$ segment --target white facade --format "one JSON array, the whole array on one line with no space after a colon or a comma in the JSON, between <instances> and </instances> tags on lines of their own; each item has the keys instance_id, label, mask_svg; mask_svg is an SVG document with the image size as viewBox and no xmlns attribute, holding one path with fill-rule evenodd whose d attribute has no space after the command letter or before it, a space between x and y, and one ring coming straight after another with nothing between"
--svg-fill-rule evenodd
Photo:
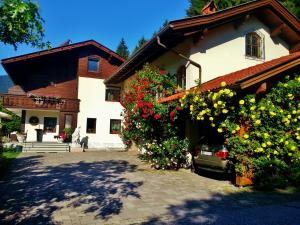
<instances>
[{"instance_id":1,"label":"white facade","mask_svg":"<svg viewBox=\"0 0 300 225\"><path fill-rule=\"evenodd\" d=\"M81 137L89 136L88 147L94 149L121 148L125 148L120 137L118 134L110 134L110 119L122 119L121 115L122 109L122 105L118 102L113 102L105 101L105 92L106 88L103 79L98 79L83 77L79 77L78 84L78 99L80 99L80 111L78 114L78 122L76 126L81 127ZM96 134L86 133L87 122L87 118L96 118Z\"/></svg>"},{"instance_id":2,"label":"white facade","mask_svg":"<svg viewBox=\"0 0 300 225\"><path fill-rule=\"evenodd\" d=\"M224 25L213 30L209 30L207 34L205 34L204 39L195 44L192 39L187 39L174 48L179 52L187 56L201 65L202 69L202 83L223 75L243 69L267 61L289 54L289 46L283 41L278 38L271 39L270 34L270 29L257 19L253 17L237 28L232 24ZM188 63L183 59L171 52L168 52L156 59L153 63L167 70L172 74L176 74L177 69L182 65L186 65L186 88L188 89L196 85L195 80L199 79L199 69L196 67ZM262 35L264 39L264 59L254 59L246 57L245 52L245 38L246 34L251 32L256 32Z\"/></svg>"},{"instance_id":3,"label":"white facade","mask_svg":"<svg viewBox=\"0 0 300 225\"><path fill-rule=\"evenodd\" d=\"M44 118L47 117L55 118L57 119L57 123L56 127L55 132L52 133L48 132L44 132L43 137L43 142L55 142L58 140L53 137L58 135L59 133L59 124L58 126L59 120L59 112L57 111L44 111L30 110L26 110L25 129L26 134L27 132L27 137L26 141L29 142L36 142L37 140L37 134L35 129L43 129L44 131ZM39 123L37 125L33 125L29 123L29 119L34 116L38 118L39 119Z\"/></svg>"}]
</instances>

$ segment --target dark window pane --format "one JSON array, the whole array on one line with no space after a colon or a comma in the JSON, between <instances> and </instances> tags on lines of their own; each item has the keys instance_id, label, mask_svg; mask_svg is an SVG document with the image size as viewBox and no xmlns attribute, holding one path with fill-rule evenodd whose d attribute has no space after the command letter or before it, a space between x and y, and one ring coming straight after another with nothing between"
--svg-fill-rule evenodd
<instances>
[{"instance_id":1,"label":"dark window pane","mask_svg":"<svg viewBox=\"0 0 300 225\"><path fill-rule=\"evenodd\" d=\"M44 117L44 130L45 132L54 133L56 132L57 118L53 117Z\"/></svg>"},{"instance_id":2,"label":"dark window pane","mask_svg":"<svg viewBox=\"0 0 300 225\"><path fill-rule=\"evenodd\" d=\"M108 101L119 102L120 100L120 88L111 87L107 87L106 90L106 99L104 100Z\"/></svg>"},{"instance_id":3,"label":"dark window pane","mask_svg":"<svg viewBox=\"0 0 300 225\"><path fill-rule=\"evenodd\" d=\"M110 134L120 134L121 130L121 120L119 120L111 119L110 122Z\"/></svg>"},{"instance_id":4,"label":"dark window pane","mask_svg":"<svg viewBox=\"0 0 300 225\"><path fill-rule=\"evenodd\" d=\"M99 60L97 59L89 58L88 61L88 71L93 72L98 72L99 70Z\"/></svg>"},{"instance_id":5,"label":"dark window pane","mask_svg":"<svg viewBox=\"0 0 300 225\"><path fill-rule=\"evenodd\" d=\"M96 118L87 118L87 122L86 133L96 133Z\"/></svg>"},{"instance_id":6,"label":"dark window pane","mask_svg":"<svg viewBox=\"0 0 300 225\"><path fill-rule=\"evenodd\" d=\"M258 34L254 33L251 33L246 35L246 56L254 57L257 58L261 58L263 54L262 53L262 39Z\"/></svg>"},{"instance_id":7,"label":"dark window pane","mask_svg":"<svg viewBox=\"0 0 300 225\"><path fill-rule=\"evenodd\" d=\"M186 70L185 66L181 66L178 70L176 76L177 82L177 86L180 88L185 90L186 88Z\"/></svg>"}]
</instances>

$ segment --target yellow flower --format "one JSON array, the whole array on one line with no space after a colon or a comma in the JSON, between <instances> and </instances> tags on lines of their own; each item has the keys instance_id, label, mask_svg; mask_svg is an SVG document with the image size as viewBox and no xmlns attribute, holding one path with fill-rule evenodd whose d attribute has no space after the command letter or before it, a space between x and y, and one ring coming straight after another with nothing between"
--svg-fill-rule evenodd
<instances>
[{"instance_id":1,"label":"yellow flower","mask_svg":"<svg viewBox=\"0 0 300 225\"><path fill-rule=\"evenodd\" d=\"M216 103L215 102L213 106L215 107L213 108L216 108L218 107L218 104Z\"/></svg>"},{"instance_id":2,"label":"yellow flower","mask_svg":"<svg viewBox=\"0 0 300 225\"><path fill-rule=\"evenodd\" d=\"M219 104L217 105L222 105L223 102L221 101L216 102Z\"/></svg>"},{"instance_id":3,"label":"yellow flower","mask_svg":"<svg viewBox=\"0 0 300 225\"><path fill-rule=\"evenodd\" d=\"M228 84L224 81L222 82L221 83L221 87L224 87Z\"/></svg>"},{"instance_id":4,"label":"yellow flower","mask_svg":"<svg viewBox=\"0 0 300 225\"><path fill-rule=\"evenodd\" d=\"M249 138L249 135L248 134L244 134L244 138L247 139Z\"/></svg>"},{"instance_id":5,"label":"yellow flower","mask_svg":"<svg viewBox=\"0 0 300 225\"><path fill-rule=\"evenodd\" d=\"M255 98L251 98L253 99L250 99L250 103L255 103Z\"/></svg>"},{"instance_id":6,"label":"yellow flower","mask_svg":"<svg viewBox=\"0 0 300 225\"><path fill-rule=\"evenodd\" d=\"M259 153L264 151L264 149L260 147L261 148L258 148L254 151L257 152Z\"/></svg>"},{"instance_id":7,"label":"yellow flower","mask_svg":"<svg viewBox=\"0 0 300 225\"><path fill-rule=\"evenodd\" d=\"M292 146L289 148L293 151L295 151L297 149L296 146Z\"/></svg>"},{"instance_id":8,"label":"yellow flower","mask_svg":"<svg viewBox=\"0 0 300 225\"><path fill-rule=\"evenodd\" d=\"M253 106L249 108L251 109L249 110L254 111L256 108L256 106Z\"/></svg>"},{"instance_id":9,"label":"yellow flower","mask_svg":"<svg viewBox=\"0 0 300 225\"><path fill-rule=\"evenodd\" d=\"M256 125L260 125L261 124L261 120L256 120L255 123Z\"/></svg>"},{"instance_id":10,"label":"yellow flower","mask_svg":"<svg viewBox=\"0 0 300 225\"><path fill-rule=\"evenodd\" d=\"M239 131L240 130L240 126L239 125L236 127L236 131Z\"/></svg>"},{"instance_id":11,"label":"yellow flower","mask_svg":"<svg viewBox=\"0 0 300 225\"><path fill-rule=\"evenodd\" d=\"M262 143L262 147L266 148L264 147L268 146L264 143Z\"/></svg>"},{"instance_id":12,"label":"yellow flower","mask_svg":"<svg viewBox=\"0 0 300 225\"><path fill-rule=\"evenodd\" d=\"M214 127L215 127L215 124L212 123L211 126Z\"/></svg>"},{"instance_id":13,"label":"yellow flower","mask_svg":"<svg viewBox=\"0 0 300 225\"><path fill-rule=\"evenodd\" d=\"M264 105L263 107L262 105L260 108L261 111L264 111L265 109Z\"/></svg>"},{"instance_id":14,"label":"yellow flower","mask_svg":"<svg viewBox=\"0 0 300 225\"><path fill-rule=\"evenodd\" d=\"M255 115L251 115L251 118L254 119L257 117Z\"/></svg>"},{"instance_id":15,"label":"yellow flower","mask_svg":"<svg viewBox=\"0 0 300 225\"><path fill-rule=\"evenodd\" d=\"M228 110L227 109L223 109L222 112L223 114L227 114L228 112Z\"/></svg>"},{"instance_id":16,"label":"yellow flower","mask_svg":"<svg viewBox=\"0 0 300 225\"><path fill-rule=\"evenodd\" d=\"M279 153L279 152L275 150L273 153L276 155L280 154Z\"/></svg>"},{"instance_id":17,"label":"yellow flower","mask_svg":"<svg viewBox=\"0 0 300 225\"><path fill-rule=\"evenodd\" d=\"M292 116L291 115L287 115L287 118L290 119L291 119Z\"/></svg>"},{"instance_id":18,"label":"yellow flower","mask_svg":"<svg viewBox=\"0 0 300 225\"><path fill-rule=\"evenodd\" d=\"M220 134L221 132L222 134L223 130L222 128L218 128L217 130Z\"/></svg>"},{"instance_id":19,"label":"yellow flower","mask_svg":"<svg viewBox=\"0 0 300 225\"><path fill-rule=\"evenodd\" d=\"M235 134L237 132L234 130L230 133Z\"/></svg>"},{"instance_id":20,"label":"yellow flower","mask_svg":"<svg viewBox=\"0 0 300 225\"><path fill-rule=\"evenodd\" d=\"M194 107L193 105L190 105L190 111L193 111Z\"/></svg>"},{"instance_id":21,"label":"yellow flower","mask_svg":"<svg viewBox=\"0 0 300 225\"><path fill-rule=\"evenodd\" d=\"M244 105L245 101L244 100L240 100L239 103L240 105Z\"/></svg>"},{"instance_id":22,"label":"yellow flower","mask_svg":"<svg viewBox=\"0 0 300 225\"><path fill-rule=\"evenodd\" d=\"M267 143L268 146L271 146L272 144L269 140Z\"/></svg>"},{"instance_id":23,"label":"yellow flower","mask_svg":"<svg viewBox=\"0 0 300 225\"><path fill-rule=\"evenodd\" d=\"M195 103L199 100L199 97L197 96L195 96L193 100Z\"/></svg>"},{"instance_id":24,"label":"yellow flower","mask_svg":"<svg viewBox=\"0 0 300 225\"><path fill-rule=\"evenodd\" d=\"M269 113L271 116L272 117L277 115L275 112L271 111Z\"/></svg>"},{"instance_id":25,"label":"yellow flower","mask_svg":"<svg viewBox=\"0 0 300 225\"><path fill-rule=\"evenodd\" d=\"M231 97L235 96L234 95L233 92L230 92L229 95Z\"/></svg>"},{"instance_id":26,"label":"yellow flower","mask_svg":"<svg viewBox=\"0 0 300 225\"><path fill-rule=\"evenodd\" d=\"M213 117L209 117L209 120L212 121L215 119Z\"/></svg>"}]
</instances>

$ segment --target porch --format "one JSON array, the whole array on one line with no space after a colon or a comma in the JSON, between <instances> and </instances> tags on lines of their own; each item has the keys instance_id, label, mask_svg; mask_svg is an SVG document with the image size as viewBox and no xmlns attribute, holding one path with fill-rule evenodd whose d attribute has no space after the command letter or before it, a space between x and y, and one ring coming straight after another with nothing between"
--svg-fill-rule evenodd
<instances>
[{"instance_id":1,"label":"porch","mask_svg":"<svg viewBox=\"0 0 300 225\"><path fill-rule=\"evenodd\" d=\"M26 142L37 142L37 130L42 133L42 141L47 142L57 142L56 136L63 132L65 128L75 129L77 125L77 114L79 111L79 99L72 99L49 97L33 97L22 95L0 94L0 100L4 107L9 110L20 116L22 121L21 132L26 134Z\"/></svg>"}]
</instances>

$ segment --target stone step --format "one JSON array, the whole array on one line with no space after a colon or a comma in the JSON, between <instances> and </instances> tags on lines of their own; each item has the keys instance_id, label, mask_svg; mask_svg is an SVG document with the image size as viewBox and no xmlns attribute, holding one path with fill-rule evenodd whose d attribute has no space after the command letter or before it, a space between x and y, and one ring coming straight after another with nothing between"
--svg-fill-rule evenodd
<instances>
[{"instance_id":1,"label":"stone step","mask_svg":"<svg viewBox=\"0 0 300 225\"><path fill-rule=\"evenodd\" d=\"M28 142L26 143L25 143L22 151L25 152L63 152L69 152L70 148L68 143L63 143L47 142L43 142L39 143L35 142Z\"/></svg>"},{"instance_id":2,"label":"stone step","mask_svg":"<svg viewBox=\"0 0 300 225\"><path fill-rule=\"evenodd\" d=\"M21 151L24 152L69 152L69 149L65 148L25 148Z\"/></svg>"}]
</instances>

